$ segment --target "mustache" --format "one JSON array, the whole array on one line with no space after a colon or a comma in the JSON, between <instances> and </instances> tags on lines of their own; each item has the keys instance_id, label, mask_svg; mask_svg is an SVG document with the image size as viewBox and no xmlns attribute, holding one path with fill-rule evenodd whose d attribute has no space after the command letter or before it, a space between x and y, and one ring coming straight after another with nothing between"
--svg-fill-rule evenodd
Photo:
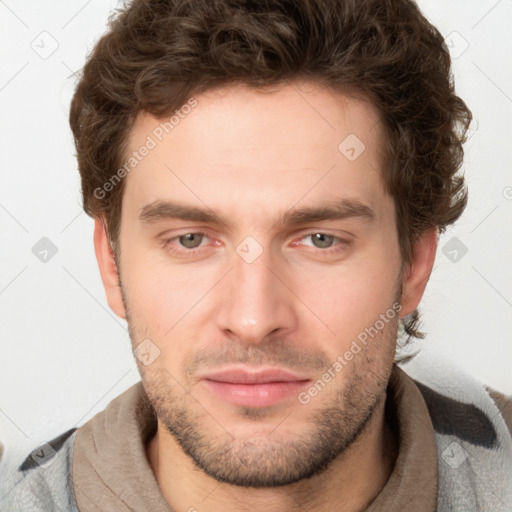
<instances>
[{"instance_id":1,"label":"mustache","mask_svg":"<svg viewBox=\"0 0 512 512\"><path fill-rule=\"evenodd\" d=\"M252 366L277 366L298 371L306 371L310 370L321 371L330 365L330 358L324 353L317 350L313 351L297 345L275 341L265 342L256 346L244 344L240 342L232 341L221 346L210 346L191 354L186 358L184 367L188 375L191 376L206 368L217 368L228 363L246 364Z\"/></svg>"}]
</instances>

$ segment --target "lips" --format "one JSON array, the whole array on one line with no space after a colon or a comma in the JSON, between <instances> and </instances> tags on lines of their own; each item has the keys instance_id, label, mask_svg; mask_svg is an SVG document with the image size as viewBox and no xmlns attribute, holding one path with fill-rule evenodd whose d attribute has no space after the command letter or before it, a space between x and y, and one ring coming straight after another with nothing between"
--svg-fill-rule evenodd
<instances>
[{"instance_id":1,"label":"lips","mask_svg":"<svg viewBox=\"0 0 512 512\"><path fill-rule=\"evenodd\" d=\"M261 370L252 370L236 368L220 371L207 375L202 379L208 390L217 397L236 405L248 407L267 407L278 403L299 393L301 389L308 385L311 380L307 377L298 375L282 369L269 368Z\"/></svg>"},{"instance_id":2,"label":"lips","mask_svg":"<svg viewBox=\"0 0 512 512\"><path fill-rule=\"evenodd\" d=\"M267 369L256 371L249 371L242 369L231 369L214 373L205 377L208 380L236 384L264 384L274 382L294 382L308 380L308 378L302 377L280 369Z\"/></svg>"}]
</instances>

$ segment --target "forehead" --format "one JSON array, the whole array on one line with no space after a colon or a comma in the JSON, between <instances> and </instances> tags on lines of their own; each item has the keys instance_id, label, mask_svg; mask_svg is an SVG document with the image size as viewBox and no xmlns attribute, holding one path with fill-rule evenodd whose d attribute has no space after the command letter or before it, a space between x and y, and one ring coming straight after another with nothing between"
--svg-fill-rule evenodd
<instances>
[{"instance_id":1,"label":"forehead","mask_svg":"<svg viewBox=\"0 0 512 512\"><path fill-rule=\"evenodd\" d=\"M184 109L169 122L170 118L158 119L146 113L140 114L134 124L129 141L128 156L146 146L152 147L127 176L125 196L130 203L140 206L170 196L175 199L180 197L197 204L199 198L210 198L211 202L235 202L250 205L252 201L267 202L268 206L285 201L297 201L307 193L309 199L339 193L354 196L366 195L370 203L385 195L382 180L382 127L377 110L369 101L304 82L298 82L263 91L240 85L228 86L209 91L194 97L193 107Z\"/></svg>"}]
</instances>

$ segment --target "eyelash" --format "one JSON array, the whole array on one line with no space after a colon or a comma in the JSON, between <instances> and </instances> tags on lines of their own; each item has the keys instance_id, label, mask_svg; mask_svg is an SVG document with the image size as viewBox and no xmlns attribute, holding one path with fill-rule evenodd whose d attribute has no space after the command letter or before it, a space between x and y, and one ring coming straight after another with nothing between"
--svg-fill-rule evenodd
<instances>
[{"instance_id":1,"label":"eyelash","mask_svg":"<svg viewBox=\"0 0 512 512\"><path fill-rule=\"evenodd\" d=\"M171 238L167 238L162 241L163 247L173 254L181 255L185 254L190 255L194 255L202 250L204 246L192 249L177 249L170 246L171 242L189 234L203 236L209 238L206 233L200 231L196 232L189 232L177 235ZM309 233L302 236L299 240L312 236L316 234L320 234L332 237L340 242L333 247L324 249L313 248L315 252L319 252L323 255L329 255L333 253L341 252L340 246L346 245L350 244L347 240L320 231L317 231Z\"/></svg>"}]
</instances>

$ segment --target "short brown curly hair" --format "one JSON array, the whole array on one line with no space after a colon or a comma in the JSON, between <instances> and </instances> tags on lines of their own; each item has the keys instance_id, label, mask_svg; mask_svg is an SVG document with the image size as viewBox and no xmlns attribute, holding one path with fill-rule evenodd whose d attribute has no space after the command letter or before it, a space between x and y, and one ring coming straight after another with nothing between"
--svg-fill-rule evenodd
<instances>
[{"instance_id":1,"label":"short brown curly hair","mask_svg":"<svg viewBox=\"0 0 512 512\"><path fill-rule=\"evenodd\" d=\"M70 122L74 137L81 179L84 209L91 216L104 218L113 247L118 239L124 179L101 199L94 192L108 181L124 163L129 134L138 113L145 111L159 118L170 115L192 96L218 86L240 83L259 88L297 80L309 80L342 91L357 91L374 103L384 123L385 186L395 200L398 235L403 262L410 262L415 237L433 226L441 232L461 215L467 203L467 190L459 171L463 157L463 145L472 114L455 93L450 58L440 33L423 15L413 0L135 0L110 17L108 32L97 42L83 69L71 103ZM405 324L407 335L422 337L418 329L418 315L416 311Z\"/></svg>"}]
</instances>

